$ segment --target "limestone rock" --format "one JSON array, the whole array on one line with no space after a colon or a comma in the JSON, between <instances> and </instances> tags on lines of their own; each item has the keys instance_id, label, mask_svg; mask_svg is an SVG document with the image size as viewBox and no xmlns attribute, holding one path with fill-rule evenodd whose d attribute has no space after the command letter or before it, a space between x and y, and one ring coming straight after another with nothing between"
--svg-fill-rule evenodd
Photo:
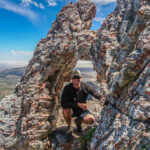
<instances>
[{"instance_id":1,"label":"limestone rock","mask_svg":"<svg viewBox=\"0 0 150 150\"><path fill-rule=\"evenodd\" d=\"M150 31L150 21L149 23L150 15L150 3L145 0L142 1L138 0L125 0L127 1L121 0L117 2L117 6L115 10L106 18L101 28L97 32L94 44L91 46L90 50L91 58L93 61L94 66L98 73L98 80L105 85L106 99L109 103L102 111L100 123L95 135L91 144L91 149L97 150L98 149L107 149L111 150L120 149L124 149L128 150L133 149L139 150L143 148L150 149L150 87L149 83L150 75Z\"/></svg>"},{"instance_id":2,"label":"limestone rock","mask_svg":"<svg viewBox=\"0 0 150 150\"><path fill-rule=\"evenodd\" d=\"M89 31L92 21L92 19L95 15L95 5L91 2L87 0L82 0L74 4L69 4L62 8L46 37L40 40L35 49L33 57L31 59L24 75L23 75L19 85L17 85L15 92L12 96L4 98L0 103L0 147L5 149L30 150L40 150L47 149L50 145L48 134L52 132L56 127L57 114L58 110L57 105L59 102L58 98L60 94L60 91L63 85L64 81L70 81L70 73L76 64L76 63L80 57L84 57L84 59L88 59L88 49L92 40L94 39L95 32Z\"/></svg>"},{"instance_id":3,"label":"limestone rock","mask_svg":"<svg viewBox=\"0 0 150 150\"><path fill-rule=\"evenodd\" d=\"M91 59L94 67L97 73L97 78L100 85L102 94L105 98L107 105L102 109L99 121L99 125L93 138L90 149L93 150L104 149L114 150L127 149L140 150L143 148L150 149L150 20L150 2L146 0L118 0L116 9L109 15L108 15L101 28L96 32L89 30L92 20L95 15L95 5L88 0L81 0L74 4L69 4L61 10L46 37L40 40L35 49L33 58L30 61L26 71L16 89L13 95L4 98L0 103L0 148L9 150L43 150L50 149L52 142L49 138L50 133L55 133L58 115L59 97L64 81L70 81L70 73L79 59Z\"/></svg>"}]
</instances>

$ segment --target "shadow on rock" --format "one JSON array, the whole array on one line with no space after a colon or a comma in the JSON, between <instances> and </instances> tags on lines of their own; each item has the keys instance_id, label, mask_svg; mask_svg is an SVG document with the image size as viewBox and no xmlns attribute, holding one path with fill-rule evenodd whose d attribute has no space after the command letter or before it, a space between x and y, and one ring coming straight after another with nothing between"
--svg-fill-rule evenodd
<instances>
[{"instance_id":1,"label":"shadow on rock","mask_svg":"<svg viewBox=\"0 0 150 150\"><path fill-rule=\"evenodd\" d=\"M92 126L88 126L84 127L83 133L82 134L78 134L76 133L76 129L74 128L72 132L68 133L67 132L67 126L63 126L58 128L50 134L49 135L49 139L51 144L50 145L50 150L58 150L56 149L63 150L85 150L87 149L86 146L90 143L87 143L87 142L91 142L89 140L90 137L91 139L91 131L94 129L94 132L96 128L92 128L94 127ZM86 143L86 141L85 141L87 139L88 139ZM86 145L85 147L85 142L86 144Z\"/></svg>"},{"instance_id":2,"label":"shadow on rock","mask_svg":"<svg viewBox=\"0 0 150 150\"><path fill-rule=\"evenodd\" d=\"M67 133L67 126L63 126L59 128L58 128L50 134L49 135L49 139L51 144L50 145L50 149L53 150L57 149L64 150L76 150L80 149L81 146L80 145L79 139L78 141L79 136L75 135L73 132Z\"/></svg>"}]
</instances>

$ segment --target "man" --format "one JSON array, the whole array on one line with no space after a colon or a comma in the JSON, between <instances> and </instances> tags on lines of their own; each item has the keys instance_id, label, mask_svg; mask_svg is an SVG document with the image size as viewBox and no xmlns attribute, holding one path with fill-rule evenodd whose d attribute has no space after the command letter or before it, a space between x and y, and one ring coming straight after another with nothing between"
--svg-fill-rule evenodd
<instances>
[{"instance_id":1,"label":"man","mask_svg":"<svg viewBox=\"0 0 150 150\"><path fill-rule=\"evenodd\" d=\"M71 121L72 117L77 117L77 119L75 119L75 123L77 127L77 132L81 133L82 132L81 123L89 124L93 124L95 120L93 115L87 109L86 100L89 93L91 95L98 99L102 98L100 99L104 102L104 98L94 89L85 83L81 81L81 74L79 70L73 70L72 77L72 82L65 86L62 93L61 98L61 105L63 109L63 115L65 120L68 125L68 130L70 130L71 125Z\"/></svg>"}]
</instances>

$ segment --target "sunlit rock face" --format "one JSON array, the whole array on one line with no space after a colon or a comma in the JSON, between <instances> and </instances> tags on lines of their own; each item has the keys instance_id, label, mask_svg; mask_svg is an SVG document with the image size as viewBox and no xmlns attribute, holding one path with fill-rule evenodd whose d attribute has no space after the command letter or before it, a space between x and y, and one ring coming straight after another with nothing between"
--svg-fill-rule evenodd
<instances>
[{"instance_id":1,"label":"sunlit rock face","mask_svg":"<svg viewBox=\"0 0 150 150\"><path fill-rule=\"evenodd\" d=\"M13 150L45 150L50 148L51 142L47 135L53 132L56 127L56 122L58 115L58 107L60 91L64 82L70 80L70 73L79 59L91 59L94 67L97 72L98 81L101 85L104 96L108 103L102 110L99 126L96 131L89 149L94 150L114 150L118 149L137 150L144 148L150 149L150 21L150 2L145 0L118 0L117 6L113 13L108 16L100 29L96 32L89 30L92 20L95 15L95 5L87 0L81 0L74 4L69 4L61 10L47 35L44 39L40 40L35 49L33 57L29 63L25 73L22 78L13 95L5 97L0 103L0 149Z\"/></svg>"},{"instance_id":2,"label":"sunlit rock face","mask_svg":"<svg viewBox=\"0 0 150 150\"><path fill-rule=\"evenodd\" d=\"M64 81L70 81L70 73L76 64L79 59L88 59L88 49L95 36L95 32L89 30L92 20L95 15L96 9L94 4L87 0L81 0L74 4L69 4L65 7L62 8L61 12L57 15L56 20L53 24L50 30L45 38L40 40L35 49L33 57L30 61L25 73L22 78L13 95L6 97L0 102L0 147L7 149L28 150L39 150L48 149L49 145L51 144L48 138L48 134L54 130L56 126L57 115L57 110L58 96L60 95L60 91L63 85Z\"/></svg>"},{"instance_id":3,"label":"sunlit rock face","mask_svg":"<svg viewBox=\"0 0 150 150\"><path fill-rule=\"evenodd\" d=\"M91 149L96 150L109 149L107 150L124 149L129 150L133 149L136 150L140 150L143 148L150 149L150 2L146 0L118 0L116 9L107 17L102 26L97 32L95 40L92 45L90 49L91 58L93 62L95 68L98 73L98 78L99 82L103 83L103 87L106 93L105 98L110 104L104 107L101 113L101 118L99 126L92 141L91 145Z\"/></svg>"}]
</instances>

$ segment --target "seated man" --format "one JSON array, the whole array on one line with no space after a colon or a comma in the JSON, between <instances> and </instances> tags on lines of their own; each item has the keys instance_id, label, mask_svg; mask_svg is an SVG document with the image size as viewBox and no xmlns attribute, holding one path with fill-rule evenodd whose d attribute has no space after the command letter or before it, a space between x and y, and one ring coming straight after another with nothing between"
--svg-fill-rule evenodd
<instances>
[{"instance_id":1,"label":"seated man","mask_svg":"<svg viewBox=\"0 0 150 150\"><path fill-rule=\"evenodd\" d=\"M89 124L93 124L95 120L93 115L87 109L86 101L87 99L88 94L90 94L96 98L99 99L101 98L102 101L104 101L104 98L94 89L85 83L83 82L81 82L81 74L79 70L74 70L72 74L72 82L65 86L63 89L61 97L61 105L63 109L63 115L65 120L68 125L68 130L70 130L71 122L72 117L77 117L77 120L76 118L75 123L77 127L77 132L82 132L81 123Z\"/></svg>"}]
</instances>

